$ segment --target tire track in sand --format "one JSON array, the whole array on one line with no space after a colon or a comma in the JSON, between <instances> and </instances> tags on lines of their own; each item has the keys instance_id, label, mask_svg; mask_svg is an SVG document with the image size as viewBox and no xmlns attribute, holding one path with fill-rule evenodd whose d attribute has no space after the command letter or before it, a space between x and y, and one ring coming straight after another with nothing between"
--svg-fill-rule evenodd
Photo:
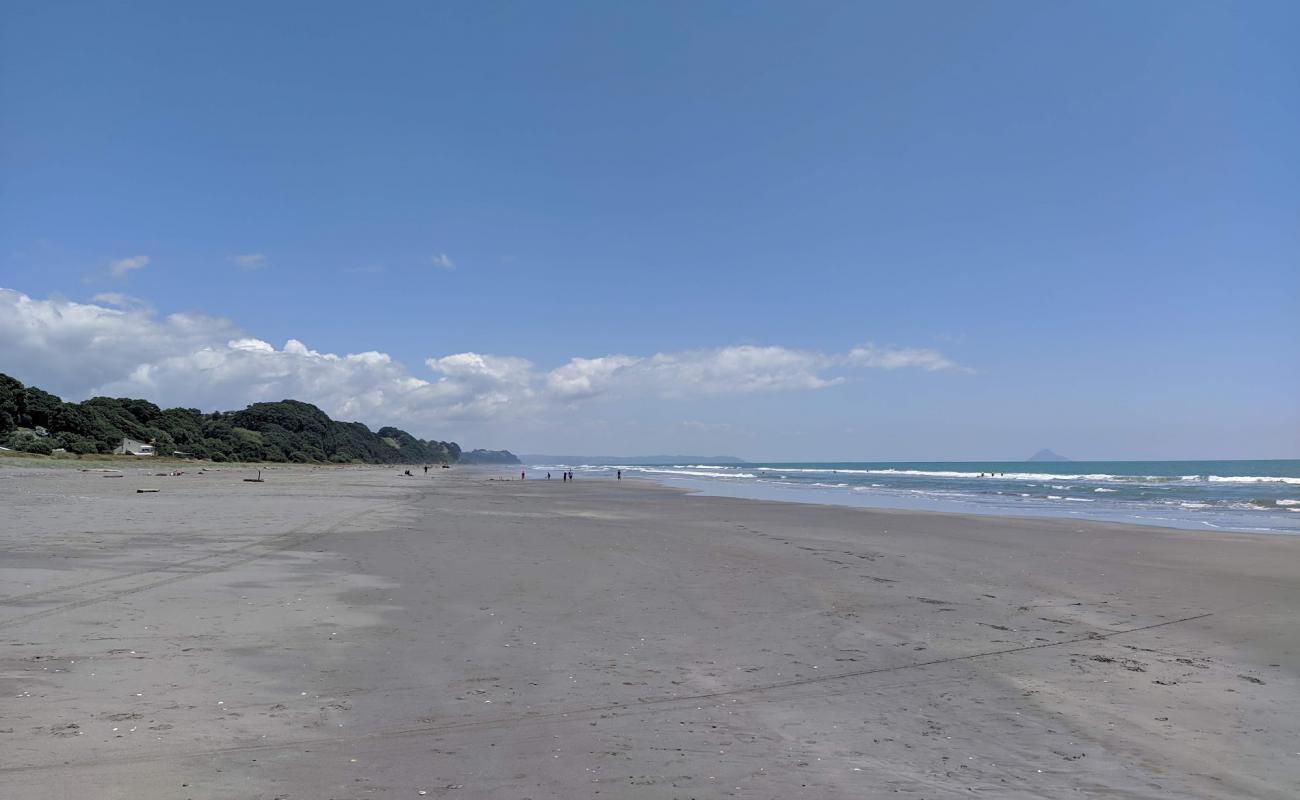
<instances>
[{"instance_id":1,"label":"tire track in sand","mask_svg":"<svg viewBox=\"0 0 1300 800\"><path fill-rule=\"evenodd\" d=\"M167 754L131 756L78 762L77 766L87 767L210 758L240 753L269 752L299 748L338 745L354 746L388 740L452 734L462 731L473 731L561 721L574 722L587 721L594 715L633 716L672 710L677 705L688 705L721 698L755 695L749 702L774 702L784 698L768 696L786 689L882 674L902 672L947 664L1095 641L1102 641L1123 635L1137 633L1212 617L1215 611L1125 629L1091 633L1057 641L1010 647L899 665L864 669L696 694L646 698L598 705L509 715L482 720L455 721L406 729L375 732L354 737L327 737L245 745ZM0 774L4 774L67 767L66 762L0 767Z\"/></svg>"},{"instance_id":2,"label":"tire track in sand","mask_svg":"<svg viewBox=\"0 0 1300 800\"><path fill-rule=\"evenodd\" d=\"M215 563L136 586L115 590L34 612L0 620L0 629L35 621L52 615L122 598L131 595L250 563L273 554L298 547L336 532L361 517L374 512L379 506L373 506L342 517L322 530L311 533L303 533L317 524L315 520L294 527L287 531L238 547L155 568L81 582L51 589L2 599L6 603L59 591L70 592L82 588L154 574L172 572L177 569L215 559L223 559ZM255 548L263 548L258 552L247 552Z\"/></svg>"}]
</instances>

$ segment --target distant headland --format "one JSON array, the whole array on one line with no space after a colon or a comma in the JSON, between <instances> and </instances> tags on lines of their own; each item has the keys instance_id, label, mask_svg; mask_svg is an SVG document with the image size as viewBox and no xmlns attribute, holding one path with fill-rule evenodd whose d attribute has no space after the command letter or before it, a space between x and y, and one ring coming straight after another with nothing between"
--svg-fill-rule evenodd
<instances>
[{"instance_id":1,"label":"distant headland","mask_svg":"<svg viewBox=\"0 0 1300 800\"><path fill-rule=\"evenodd\" d=\"M582 464L596 466L605 466L625 464L652 465L700 464L736 464L745 463L742 459L732 456L668 455L620 456L525 454L519 456L525 463L542 464Z\"/></svg>"},{"instance_id":2,"label":"distant headland","mask_svg":"<svg viewBox=\"0 0 1300 800\"><path fill-rule=\"evenodd\" d=\"M1049 449L1041 449L1027 460L1035 462L1065 462L1073 460L1061 455L1060 455Z\"/></svg>"}]
</instances>

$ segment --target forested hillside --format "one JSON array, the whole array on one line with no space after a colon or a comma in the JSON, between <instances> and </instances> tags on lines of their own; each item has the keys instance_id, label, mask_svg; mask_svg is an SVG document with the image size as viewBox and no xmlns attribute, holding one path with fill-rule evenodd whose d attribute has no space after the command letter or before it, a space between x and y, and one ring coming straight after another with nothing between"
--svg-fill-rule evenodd
<instances>
[{"instance_id":1,"label":"forested hillside","mask_svg":"<svg viewBox=\"0 0 1300 800\"><path fill-rule=\"evenodd\" d=\"M459 460L462 451L457 443L418 439L401 429L386 426L373 433L363 423L334 421L314 405L294 400L253 404L240 411L204 413L196 409L164 408L142 399L95 397L80 403L63 402L59 397L0 373L0 443L12 449L46 454L59 447L76 454L109 453L126 437L153 444L160 456L177 452L218 461L248 461L362 463L451 463ZM49 436L37 436L34 432L39 425Z\"/></svg>"},{"instance_id":2,"label":"forested hillside","mask_svg":"<svg viewBox=\"0 0 1300 800\"><path fill-rule=\"evenodd\" d=\"M520 459L508 450L494 450L477 449L463 452L460 459L461 463L470 464L517 464L521 463Z\"/></svg>"}]
</instances>

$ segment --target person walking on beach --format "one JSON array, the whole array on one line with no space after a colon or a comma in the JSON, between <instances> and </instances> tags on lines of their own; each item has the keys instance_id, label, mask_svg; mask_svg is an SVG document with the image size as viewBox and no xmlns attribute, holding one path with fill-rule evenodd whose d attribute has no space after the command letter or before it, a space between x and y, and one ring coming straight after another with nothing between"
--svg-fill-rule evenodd
<instances>
[{"instance_id":1,"label":"person walking on beach","mask_svg":"<svg viewBox=\"0 0 1300 800\"><path fill-rule=\"evenodd\" d=\"M546 478L547 480L551 480L551 474L549 471L546 476Z\"/></svg>"},{"instance_id":2,"label":"person walking on beach","mask_svg":"<svg viewBox=\"0 0 1300 800\"><path fill-rule=\"evenodd\" d=\"M423 470L425 475L426 474L427 475L429 470L429 466L428 465L424 465Z\"/></svg>"},{"instance_id":3,"label":"person walking on beach","mask_svg":"<svg viewBox=\"0 0 1300 800\"><path fill-rule=\"evenodd\" d=\"M521 471L521 480L524 480L526 476L526 473L523 471Z\"/></svg>"},{"instance_id":4,"label":"person walking on beach","mask_svg":"<svg viewBox=\"0 0 1300 800\"><path fill-rule=\"evenodd\" d=\"M617 473L617 479L620 480L621 480L621 470L618 470Z\"/></svg>"}]
</instances>

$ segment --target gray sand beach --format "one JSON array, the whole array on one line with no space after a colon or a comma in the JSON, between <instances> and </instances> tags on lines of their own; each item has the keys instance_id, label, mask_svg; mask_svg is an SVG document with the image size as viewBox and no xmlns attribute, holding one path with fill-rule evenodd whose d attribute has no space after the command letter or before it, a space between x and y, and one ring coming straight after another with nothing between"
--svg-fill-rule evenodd
<instances>
[{"instance_id":1,"label":"gray sand beach","mask_svg":"<svg viewBox=\"0 0 1300 800\"><path fill-rule=\"evenodd\" d=\"M121 476L42 466L0 468L0 798L616 798L1111 797L1295 798L1300 789L1300 538L1202 533L1073 521L869 510L695 496L636 480L510 481L511 468L434 470L408 478L393 468L277 468L250 484L242 467L164 477L132 464Z\"/></svg>"}]
</instances>

